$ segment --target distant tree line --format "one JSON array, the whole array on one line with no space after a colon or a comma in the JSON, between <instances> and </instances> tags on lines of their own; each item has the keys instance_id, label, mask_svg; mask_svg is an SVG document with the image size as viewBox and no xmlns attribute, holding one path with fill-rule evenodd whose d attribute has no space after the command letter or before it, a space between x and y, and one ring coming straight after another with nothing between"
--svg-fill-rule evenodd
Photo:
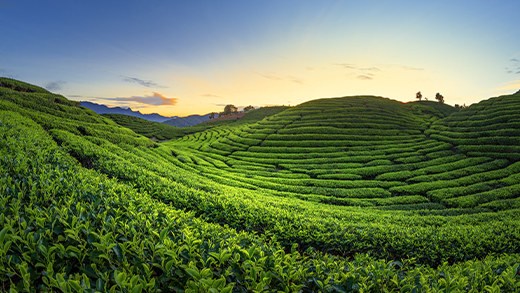
<instances>
[{"instance_id":1,"label":"distant tree line","mask_svg":"<svg viewBox=\"0 0 520 293\"><path fill-rule=\"evenodd\" d=\"M439 93L437 93L435 97L436 101L437 99L439 103L444 103L444 96ZM420 102L423 98L423 97L420 91L416 93L416 100L417 98ZM467 107L464 103L463 105L455 104L454 107L458 109L466 108ZM429 100L425 97L424 96L425 101L427 101Z\"/></svg>"},{"instance_id":2,"label":"distant tree line","mask_svg":"<svg viewBox=\"0 0 520 293\"><path fill-rule=\"evenodd\" d=\"M439 93L438 92L435 96L435 99L438 100L439 103L444 103L444 97ZM421 101L423 97L420 91L416 93L416 100L417 98L420 102ZM425 100L428 101L428 100L425 96Z\"/></svg>"},{"instance_id":3,"label":"distant tree line","mask_svg":"<svg viewBox=\"0 0 520 293\"><path fill-rule=\"evenodd\" d=\"M226 116L228 115L237 114L238 112L238 108L232 104L229 104L224 107L224 111L218 113L218 117ZM243 112L247 112L251 110L256 109L251 105L244 107ZM209 116L209 119L214 119L217 114L216 112L212 112Z\"/></svg>"}]
</instances>

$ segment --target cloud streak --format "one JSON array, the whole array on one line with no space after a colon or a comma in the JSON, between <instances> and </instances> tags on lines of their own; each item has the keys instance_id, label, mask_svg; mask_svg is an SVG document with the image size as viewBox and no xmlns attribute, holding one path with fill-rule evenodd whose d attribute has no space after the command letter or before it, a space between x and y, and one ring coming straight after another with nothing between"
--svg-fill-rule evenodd
<instances>
[{"instance_id":1,"label":"cloud streak","mask_svg":"<svg viewBox=\"0 0 520 293\"><path fill-rule=\"evenodd\" d=\"M511 67L506 67L506 72L510 74L520 74L520 60L519 60L515 58L508 60L512 63Z\"/></svg>"},{"instance_id":2,"label":"cloud streak","mask_svg":"<svg viewBox=\"0 0 520 293\"><path fill-rule=\"evenodd\" d=\"M359 68L351 64L345 63L333 63L333 65L339 66L344 68L347 69L357 69Z\"/></svg>"},{"instance_id":3,"label":"cloud streak","mask_svg":"<svg viewBox=\"0 0 520 293\"><path fill-rule=\"evenodd\" d=\"M267 79L273 80L276 81L287 81L295 83L302 85L304 84L303 80L301 78L293 76L289 76L283 77L275 75L271 73L256 73L259 75Z\"/></svg>"},{"instance_id":4,"label":"cloud streak","mask_svg":"<svg viewBox=\"0 0 520 293\"><path fill-rule=\"evenodd\" d=\"M50 91L57 91L61 90L66 83L65 81L53 81L48 83L43 86L44 88Z\"/></svg>"},{"instance_id":5,"label":"cloud streak","mask_svg":"<svg viewBox=\"0 0 520 293\"><path fill-rule=\"evenodd\" d=\"M212 98L217 98L222 99L222 97L217 95L211 94L203 94L200 96Z\"/></svg>"},{"instance_id":6,"label":"cloud streak","mask_svg":"<svg viewBox=\"0 0 520 293\"><path fill-rule=\"evenodd\" d=\"M421 68L417 68L405 66L399 66L401 69L415 71L422 71L425 69Z\"/></svg>"},{"instance_id":7,"label":"cloud streak","mask_svg":"<svg viewBox=\"0 0 520 293\"><path fill-rule=\"evenodd\" d=\"M357 74L356 79L363 80L373 80L375 75L371 72L376 72L381 71L381 69L377 67L360 67L353 64L347 63L334 63L332 64L343 68L344 69L358 71L354 74Z\"/></svg>"},{"instance_id":8,"label":"cloud streak","mask_svg":"<svg viewBox=\"0 0 520 293\"><path fill-rule=\"evenodd\" d=\"M271 74L268 74L256 73L263 77L271 80L282 80L282 78Z\"/></svg>"},{"instance_id":9,"label":"cloud streak","mask_svg":"<svg viewBox=\"0 0 520 293\"><path fill-rule=\"evenodd\" d=\"M167 86L163 86L156 83L150 80L143 80L138 78L125 76L122 76L124 82L133 83L134 83L150 88L167 88Z\"/></svg>"},{"instance_id":10,"label":"cloud streak","mask_svg":"<svg viewBox=\"0 0 520 293\"><path fill-rule=\"evenodd\" d=\"M168 98L161 94L154 92L153 91L153 95L149 96L138 96L126 97L108 98L108 100L123 102L137 102L143 104L157 106L172 105L176 105L178 100L177 98Z\"/></svg>"}]
</instances>

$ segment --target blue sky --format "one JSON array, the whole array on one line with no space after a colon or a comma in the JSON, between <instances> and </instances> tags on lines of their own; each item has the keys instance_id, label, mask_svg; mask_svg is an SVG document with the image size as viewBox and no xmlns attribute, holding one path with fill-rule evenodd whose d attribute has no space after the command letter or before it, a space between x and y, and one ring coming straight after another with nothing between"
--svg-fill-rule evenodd
<instances>
[{"instance_id":1,"label":"blue sky","mask_svg":"<svg viewBox=\"0 0 520 293\"><path fill-rule=\"evenodd\" d=\"M222 110L224 105L230 103L238 106L293 105L316 98L355 95L378 95L402 101L413 100L417 91L432 99L439 91L449 104L471 104L490 97L515 92L520 88L520 24L517 20L520 1L274 1L51 1L0 0L0 25L2 32L0 47L0 75L18 79L45 87L70 99L90 101L115 106L128 106L141 112L183 116Z\"/></svg>"}]
</instances>

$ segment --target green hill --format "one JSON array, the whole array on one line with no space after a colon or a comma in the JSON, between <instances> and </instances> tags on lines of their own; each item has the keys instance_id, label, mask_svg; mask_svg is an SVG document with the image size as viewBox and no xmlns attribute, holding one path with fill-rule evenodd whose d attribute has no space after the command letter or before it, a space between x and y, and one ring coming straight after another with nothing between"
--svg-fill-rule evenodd
<instances>
[{"instance_id":1,"label":"green hill","mask_svg":"<svg viewBox=\"0 0 520 293\"><path fill-rule=\"evenodd\" d=\"M16 87L0 87L0 279L2 290L32 291L203 292L498 292L517 292L520 288L519 170L516 111L520 109L520 94L497 97L450 114L447 109L421 103L403 103L376 97L350 97L310 101L260 120L217 126L159 144L58 95L38 91L22 92Z\"/></svg>"}]
</instances>

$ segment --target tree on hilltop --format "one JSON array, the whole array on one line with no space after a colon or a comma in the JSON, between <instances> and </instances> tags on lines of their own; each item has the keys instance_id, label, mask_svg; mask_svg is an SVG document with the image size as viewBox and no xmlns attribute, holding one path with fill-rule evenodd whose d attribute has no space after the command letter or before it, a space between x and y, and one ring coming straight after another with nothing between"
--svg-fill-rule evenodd
<instances>
[{"instance_id":1,"label":"tree on hilltop","mask_svg":"<svg viewBox=\"0 0 520 293\"><path fill-rule=\"evenodd\" d=\"M227 104L229 105L226 105L223 112L222 111L222 115L227 115L236 114L238 112L238 108L235 106L231 104Z\"/></svg>"},{"instance_id":2,"label":"tree on hilltop","mask_svg":"<svg viewBox=\"0 0 520 293\"><path fill-rule=\"evenodd\" d=\"M248 105L250 106L246 106L243 110L245 112L255 109L252 105Z\"/></svg>"},{"instance_id":3,"label":"tree on hilltop","mask_svg":"<svg viewBox=\"0 0 520 293\"><path fill-rule=\"evenodd\" d=\"M444 103L444 97L439 93L437 93L435 97L435 99L439 101L439 103Z\"/></svg>"},{"instance_id":4,"label":"tree on hilltop","mask_svg":"<svg viewBox=\"0 0 520 293\"><path fill-rule=\"evenodd\" d=\"M422 95L420 91L416 93L416 100L417 98L420 102L422 99Z\"/></svg>"},{"instance_id":5,"label":"tree on hilltop","mask_svg":"<svg viewBox=\"0 0 520 293\"><path fill-rule=\"evenodd\" d=\"M214 119L216 114L218 113L213 112L209 115L209 119Z\"/></svg>"}]
</instances>

